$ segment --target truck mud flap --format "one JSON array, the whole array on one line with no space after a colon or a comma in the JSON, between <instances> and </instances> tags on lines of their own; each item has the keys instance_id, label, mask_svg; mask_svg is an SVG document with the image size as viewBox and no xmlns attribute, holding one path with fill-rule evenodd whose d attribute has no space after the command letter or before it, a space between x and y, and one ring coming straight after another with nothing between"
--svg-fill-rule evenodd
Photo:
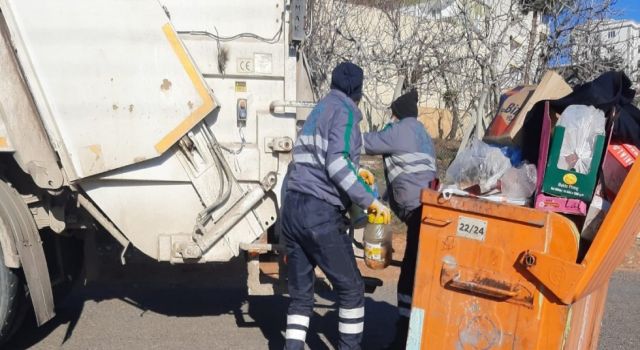
<instances>
[{"instance_id":1,"label":"truck mud flap","mask_svg":"<svg viewBox=\"0 0 640 350\"><path fill-rule=\"evenodd\" d=\"M55 315L52 289L42 242L32 217L26 205L9 185L0 180L0 213L6 229L10 231L15 241L33 305L37 323L41 325L52 319Z\"/></svg>"}]
</instances>

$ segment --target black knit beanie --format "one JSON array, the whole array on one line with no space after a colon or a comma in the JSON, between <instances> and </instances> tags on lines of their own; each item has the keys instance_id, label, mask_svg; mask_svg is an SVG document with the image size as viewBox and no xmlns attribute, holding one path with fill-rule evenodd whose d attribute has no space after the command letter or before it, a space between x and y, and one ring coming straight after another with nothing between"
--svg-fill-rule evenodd
<instances>
[{"instance_id":1,"label":"black knit beanie","mask_svg":"<svg viewBox=\"0 0 640 350\"><path fill-rule=\"evenodd\" d=\"M357 102L361 99L362 95L363 77L363 70L358 66L350 62L342 62L333 70L332 74L331 89L336 89L342 91L354 101Z\"/></svg>"},{"instance_id":2,"label":"black knit beanie","mask_svg":"<svg viewBox=\"0 0 640 350\"><path fill-rule=\"evenodd\" d=\"M391 103L391 108L393 115L400 119L407 117L412 117L417 118L418 114L418 95L417 90L413 89L411 91L399 97Z\"/></svg>"}]
</instances>

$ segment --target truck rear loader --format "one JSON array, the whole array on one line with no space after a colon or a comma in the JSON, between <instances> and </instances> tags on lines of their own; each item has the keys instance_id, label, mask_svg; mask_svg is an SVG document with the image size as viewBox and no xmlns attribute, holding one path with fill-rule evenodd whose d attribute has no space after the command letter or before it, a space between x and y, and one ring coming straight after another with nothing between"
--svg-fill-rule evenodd
<instances>
[{"instance_id":1,"label":"truck rear loader","mask_svg":"<svg viewBox=\"0 0 640 350\"><path fill-rule=\"evenodd\" d=\"M0 339L6 339L18 327L26 288L39 325L54 317L54 289L71 278L83 263L75 255L83 250L75 242L98 230L107 232L122 245L122 255L131 246L158 262L179 263L226 262L246 251L263 252L277 249L275 228L283 183L299 123L310 104L296 101L310 98L309 79L299 47L304 38L305 1L287 0L248 1L174 0L66 0L50 2L31 0L0 0L0 239L2 259L0 266ZM259 284L255 253L249 261L249 293L273 294L273 286Z\"/></svg>"}]
</instances>

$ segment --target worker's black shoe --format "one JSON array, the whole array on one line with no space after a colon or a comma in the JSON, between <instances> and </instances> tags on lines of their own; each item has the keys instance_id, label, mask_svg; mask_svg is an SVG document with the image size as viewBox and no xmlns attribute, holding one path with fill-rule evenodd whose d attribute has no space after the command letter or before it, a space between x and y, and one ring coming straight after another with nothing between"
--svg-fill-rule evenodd
<instances>
[{"instance_id":1,"label":"worker's black shoe","mask_svg":"<svg viewBox=\"0 0 640 350\"><path fill-rule=\"evenodd\" d=\"M396 324L396 329L395 336L392 342L385 347L384 350L403 350L406 348L406 344L408 332L409 324L409 319L405 317L400 317Z\"/></svg>"},{"instance_id":2,"label":"worker's black shoe","mask_svg":"<svg viewBox=\"0 0 640 350\"><path fill-rule=\"evenodd\" d=\"M406 337L399 337L395 337L393 341L388 345L383 349L385 350L404 350L406 346Z\"/></svg>"}]
</instances>

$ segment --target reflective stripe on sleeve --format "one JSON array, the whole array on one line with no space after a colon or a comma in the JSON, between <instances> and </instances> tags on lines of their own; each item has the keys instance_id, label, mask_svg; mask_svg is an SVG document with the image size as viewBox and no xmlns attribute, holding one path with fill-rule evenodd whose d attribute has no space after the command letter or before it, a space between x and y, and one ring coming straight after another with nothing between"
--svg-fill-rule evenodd
<instances>
[{"instance_id":1,"label":"reflective stripe on sleeve","mask_svg":"<svg viewBox=\"0 0 640 350\"><path fill-rule=\"evenodd\" d=\"M301 145L312 145L326 152L326 151L328 147L328 141L324 139L321 135L300 135L297 140L296 144Z\"/></svg>"},{"instance_id":2,"label":"reflective stripe on sleeve","mask_svg":"<svg viewBox=\"0 0 640 350\"><path fill-rule=\"evenodd\" d=\"M316 166L320 165L319 163L313 155L309 153L301 153L297 154L293 153L293 159L295 163L304 164L316 165Z\"/></svg>"},{"instance_id":3,"label":"reflective stripe on sleeve","mask_svg":"<svg viewBox=\"0 0 640 350\"><path fill-rule=\"evenodd\" d=\"M413 152L415 153L406 153L398 155L393 155L394 161L395 160L406 163L411 163L419 161L428 160L430 163L434 163L435 161L433 157L430 154L418 152Z\"/></svg>"},{"instance_id":4,"label":"reflective stripe on sleeve","mask_svg":"<svg viewBox=\"0 0 640 350\"><path fill-rule=\"evenodd\" d=\"M350 188L357 182L357 178L353 173L349 172L340 182L340 187L346 191Z\"/></svg>"},{"instance_id":5,"label":"reflective stripe on sleeve","mask_svg":"<svg viewBox=\"0 0 640 350\"><path fill-rule=\"evenodd\" d=\"M329 165L328 164L327 171L331 177L335 176L337 173L348 166L348 164L344 158L340 157L336 159Z\"/></svg>"},{"instance_id":6,"label":"reflective stripe on sleeve","mask_svg":"<svg viewBox=\"0 0 640 350\"><path fill-rule=\"evenodd\" d=\"M424 164L410 165L405 165L401 166L397 165L392 162L388 162L387 164L389 181L392 182L395 178L401 174L407 174L420 172L427 171L435 171L435 168L433 166Z\"/></svg>"}]
</instances>

